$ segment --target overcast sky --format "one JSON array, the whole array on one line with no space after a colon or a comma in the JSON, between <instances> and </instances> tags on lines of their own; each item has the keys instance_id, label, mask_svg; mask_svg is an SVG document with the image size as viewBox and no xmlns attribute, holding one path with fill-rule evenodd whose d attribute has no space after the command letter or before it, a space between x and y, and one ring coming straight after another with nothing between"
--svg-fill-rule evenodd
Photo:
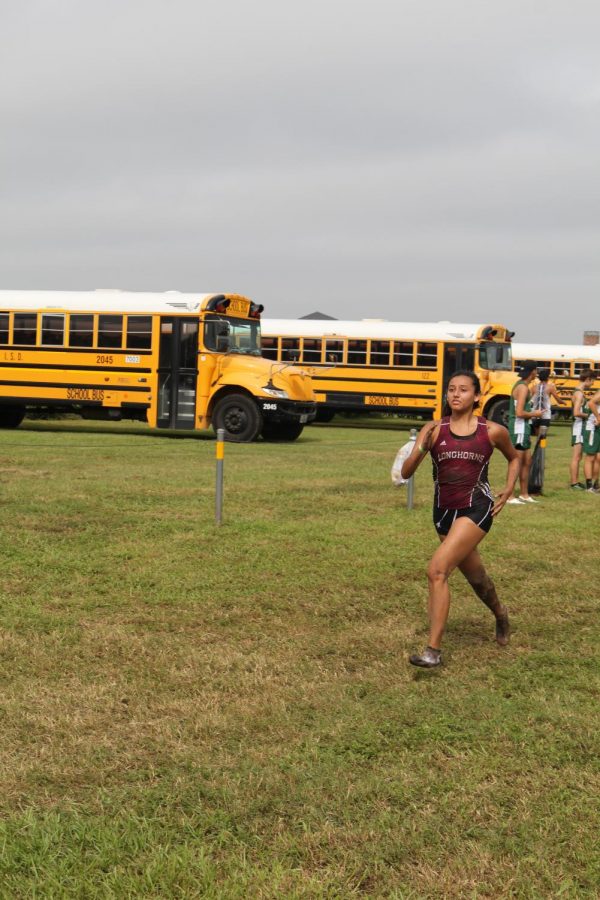
<instances>
[{"instance_id":1,"label":"overcast sky","mask_svg":"<svg viewBox=\"0 0 600 900\"><path fill-rule=\"evenodd\" d=\"M517 332L516 340L581 342L583 329L600 329L600 4L583 0L368 0L254 0L0 0L0 288L236 291L263 303L267 317L295 317L319 310L341 318L379 317L402 320L499 321Z\"/></svg>"}]
</instances>

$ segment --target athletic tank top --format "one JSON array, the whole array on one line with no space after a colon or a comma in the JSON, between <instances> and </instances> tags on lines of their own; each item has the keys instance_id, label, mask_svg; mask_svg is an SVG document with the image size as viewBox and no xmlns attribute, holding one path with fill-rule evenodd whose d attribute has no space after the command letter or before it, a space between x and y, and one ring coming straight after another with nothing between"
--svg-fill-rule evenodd
<instances>
[{"instance_id":1,"label":"athletic tank top","mask_svg":"<svg viewBox=\"0 0 600 900\"><path fill-rule=\"evenodd\" d=\"M580 438L584 429L584 420L578 417L574 417L572 429L572 437ZM582 404L580 408L580 412L585 413L586 411L585 407L587 406L585 395L581 388L575 388L572 397L572 406L574 411L575 405L576 394L582 394Z\"/></svg>"},{"instance_id":2,"label":"athletic tank top","mask_svg":"<svg viewBox=\"0 0 600 900\"><path fill-rule=\"evenodd\" d=\"M543 382L539 382L534 391L532 399L532 410L536 411L540 411L542 419L551 418L551 400L547 388L547 384Z\"/></svg>"},{"instance_id":3,"label":"athletic tank top","mask_svg":"<svg viewBox=\"0 0 600 900\"><path fill-rule=\"evenodd\" d=\"M584 419L584 429L593 433L595 429L596 425L596 418L589 405L587 397L582 404L582 412L587 414L587 418Z\"/></svg>"},{"instance_id":4,"label":"athletic tank top","mask_svg":"<svg viewBox=\"0 0 600 900\"><path fill-rule=\"evenodd\" d=\"M441 421L438 436L431 449L436 506L451 509L462 509L472 507L483 501L488 503L493 497L488 481L488 463L493 451L493 446L488 435L487 422L484 417L478 417L477 427L474 433L465 437L452 434L450 427L450 417L444 417Z\"/></svg>"},{"instance_id":5,"label":"athletic tank top","mask_svg":"<svg viewBox=\"0 0 600 900\"><path fill-rule=\"evenodd\" d=\"M526 386L528 391L524 409L526 411L531 411L532 409L531 400L529 396L529 390L528 386L524 380L520 379L514 384L511 394L509 405L509 429L514 432L516 419L516 403L514 393L517 387L522 384ZM524 420L527 426L530 424L530 420Z\"/></svg>"}]
</instances>

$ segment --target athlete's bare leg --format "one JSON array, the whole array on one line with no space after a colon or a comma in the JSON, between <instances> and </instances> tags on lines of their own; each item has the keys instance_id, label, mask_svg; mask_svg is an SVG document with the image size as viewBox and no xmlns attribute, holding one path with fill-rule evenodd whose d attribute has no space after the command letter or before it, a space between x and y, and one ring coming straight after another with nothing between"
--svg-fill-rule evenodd
<instances>
[{"instance_id":1,"label":"athlete's bare leg","mask_svg":"<svg viewBox=\"0 0 600 900\"><path fill-rule=\"evenodd\" d=\"M532 459L530 450L519 451L521 465L520 466L519 478L520 488L520 496L527 498L529 495L528 489L529 475Z\"/></svg>"},{"instance_id":2,"label":"athlete's bare leg","mask_svg":"<svg viewBox=\"0 0 600 900\"><path fill-rule=\"evenodd\" d=\"M507 607L500 603L493 581L487 573L481 559L479 552L475 548L463 562L459 564L459 568L480 600L489 608L496 618L496 640L502 646L506 646L509 641L510 630Z\"/></svg>"},{"instance_id":3,"label":"athlete's bare leg","mask_svg":"<svg viewBox=\"0 0 600 900\"><path fill-rule=\"evenodd\" d=\"M595 458L593 455L586 454L584 458L584 473L586 480L593 480L593 474Z\"/></svg>"},{"instance_id":4,"label":"athlete's bare leg","mask_svg":"<svg viewBox=\"0 0 600 900\"><path fill-rule=\"evenodd\" d=\"M573 446L570 468L570 484L577 484L579 477L579 471L582 454L582 443Z\"/></svg>"},{"instance_id":5,"label":"athlete's bare leg","mask_svg":"<svg viewBox=\"0 0 600 900\"><path fill-rule=\"evenodd\" d=\"M448 579L453 570L459 566L475 549L486 533L468 518L463 517L455 520L448 534L434 554L428 568L429 593L428 610L430 626L429 647L439 650L448 616L450 601Z\"/></svg>"}]
</instances>

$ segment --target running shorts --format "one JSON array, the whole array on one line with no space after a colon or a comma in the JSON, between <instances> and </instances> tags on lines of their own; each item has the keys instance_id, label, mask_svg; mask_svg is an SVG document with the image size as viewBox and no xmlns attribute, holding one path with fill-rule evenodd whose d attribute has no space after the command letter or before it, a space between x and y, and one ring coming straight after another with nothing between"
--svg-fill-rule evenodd
<instances>
[{"instance_id":1,"label":"running shorts","mask_svg":"<svg viewBox=\"0 0 600 900\"><path fill-rule=\"evenodd\" d=\"M512 444L518 450L528 450L531 446L531 426L530 422L518 417L509 422L509 433Z\"/></svg>"},{"instance_id":2,"label":"running shorts","mask_svg":"<svg viewBox=\"0 0 600 900\"><path fill-rule=\"evenodd\" d=\"M587 429L584 433L583 452L588 455L594 455L600 453L600 427L597 425L593 432Z\"/></svg>"},{"instance_id":3,"label":"running shorts","mask_svg":"<svg viewBox=\"0 0 600 900\"><path fill-rule=\"evenodd\" d=\"M573 423L572 430L571 442L571 446L583 445L584 441L583 426L583 421L581 418L577 418Z\"/></svg>"},{"instance_id":4,"label":"running shorts","mask_svg":"<svg viewBox=\"0 0 600 900\"><path fill-rule=\"evenodd\" d=\"M434 506L433 511L433 519L434 525L438 534L444 536L448 534L453 523L458 518L466 517L470 519L480 528L487 533L491 528L493 521L492 510L495 503L491 500L486 500L485 502L481 502L472 507L460 509L450 509Z\"/></svg>"}]
</instances>

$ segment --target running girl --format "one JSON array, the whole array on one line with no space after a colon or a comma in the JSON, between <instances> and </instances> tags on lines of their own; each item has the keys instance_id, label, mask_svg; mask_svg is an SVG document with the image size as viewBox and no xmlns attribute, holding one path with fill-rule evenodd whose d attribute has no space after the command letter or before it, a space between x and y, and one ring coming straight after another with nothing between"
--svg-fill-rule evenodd
<instances>
[{"instance_id":1,"label":"running girl","mask_svg":"<svg viewBox=\"0 0 600 900\"><path fill-rule=\"evenodd\" d=\"M415 472L427 453L431 451L435 489L433 519L441 544L432 557L428 569L429 592L428 609L430 629L428 646L422 653L411 655L410 662L416 666L431 668L441 664L441 642L449 612L450 598L448 579L452 571L458 567L482 602L491 610L496 620L496 641L503 646L508 645L510 631L507 608L499 601L495 588L484 567L477 548L511 494L519 472L519 457L512 445L507 429L473 413L481 392L478 377L472 371L458 371L451 377L447 390L447 406L450 414L422 428L413 451L402 467L402 476L407 479ZM496 446L509 462L505 488L495 500L488 482L488 462Z\"/></svg>"}]
</instances>

